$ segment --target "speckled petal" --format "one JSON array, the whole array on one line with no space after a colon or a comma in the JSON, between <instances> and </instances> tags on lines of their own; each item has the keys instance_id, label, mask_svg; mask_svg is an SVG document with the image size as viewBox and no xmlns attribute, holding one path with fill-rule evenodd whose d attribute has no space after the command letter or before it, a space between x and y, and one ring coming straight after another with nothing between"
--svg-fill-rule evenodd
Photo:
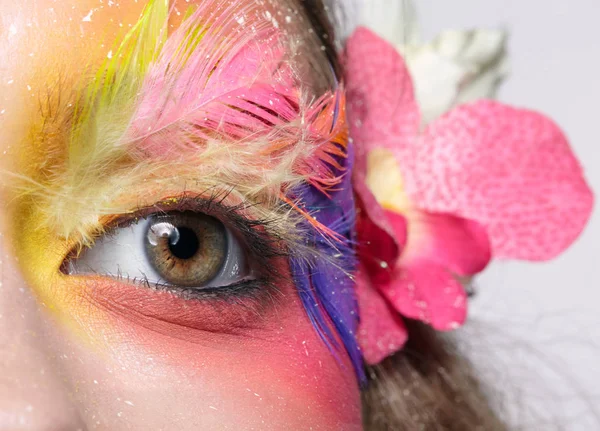
<instances>
[{"instance_id":1,"label":"speckled petal","mask_svg":"<svg viewBox=\"0 0 600 431\"><path fill-rule=\"evenodd\" d=\"M452 213L481 223L489 232L494 257L531 260L547 260L559 254L573 242L581 232L590 215L593 204L593 195L583 176L582 169L561 130L549 119L535 112L509 107L493 101L482 101L460 107L439 119L427 128L419 145L415 147L415 164L408 164L404 174L407 192L418 206L427 211Z\"/></svg>"}]
</instances>

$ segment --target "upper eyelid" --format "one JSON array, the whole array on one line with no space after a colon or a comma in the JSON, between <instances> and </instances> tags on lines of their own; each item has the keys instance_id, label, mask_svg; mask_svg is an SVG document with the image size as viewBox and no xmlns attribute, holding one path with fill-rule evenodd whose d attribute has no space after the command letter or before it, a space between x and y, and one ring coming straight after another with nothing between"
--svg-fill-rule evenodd
<instances>
[{"instance_id":1,"label":"upper eyelid","mask_svg":"<svg viewBox=\"0 0 600 431\"><path fill-rule=\"evenodd\" d=\"M141 206L127 213L108 216L100 219L101 228L91 237L95 240L110 235L118 229L122 229L146 219L153 215L159 215L186 211L202 213L216 218L227 227L232 229L244 248L251 254L250 258L258 261L258 266L262 269L266 268L270 276L280 276L272 263L271 259L288 255L277 239L270 236L269 221L254 219L245 214L252 205L243 202L235 205L229 205L225 203L231 192L227 191L214 191L210 195L185 193L162 199L151 205ZM93 243L86 247L79 242L75 242L63 259L63 267L70 259L76 259L85 248L93 247Z\"/></svg>"},{"instance_id":2,"label":"upper eyelid","mask_svg":"<svg viewBox=\"0 0 600 431\"><path fill-rule=\"evenodd\" d=\"M226 224L228 220L223 220L231 217L233 211L237 212L236 218L247 219L250 223L250 218L240 213L240 209L247 207L244 205L228 205L223 203L231 192L214 192L208 196L204 193L196 194L192 194L188 192L179 194L175 194L169 197L163 198L150 205L141 205L129 212L107 216L100 219L100 223L103 227L105 232L119 228L123 228L140 220L145 219L152 215L159 214L165 215L172 211L180 212L187 211L203 213L219 219L222 222Z\"/></svg>"}]
</instances>

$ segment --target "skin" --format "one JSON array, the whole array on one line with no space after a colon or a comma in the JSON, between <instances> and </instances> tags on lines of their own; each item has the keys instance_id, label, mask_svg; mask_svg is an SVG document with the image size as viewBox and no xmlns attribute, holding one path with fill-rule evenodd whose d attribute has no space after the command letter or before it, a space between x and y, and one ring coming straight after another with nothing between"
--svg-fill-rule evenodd
<instances>
[{"instance_id":1,"label":"skin","mask_svg":"<svg viewBox=\"0 0 600 431\"><path fill-rule=\"evenodd\" d=\"M150 429L321 430L360 429L360 396L354 372L346 357L335 358L314 331L291 283L282 281L273 304L252 304L247 307L218 310L213 306L155 292L99 276L95 277L57 275L62 257L50 232L36 228L36 217L19 209L11 174L19 159L39 103L39 95L56 76L68 77L62 85L73 86L82 65L98 63L106 56L108 43L123 34L122 28L136 21L143 6L143 1L100 2L96 0L44 0L16 1L0 0L0 59L0 196L0 280L0 429L44 430L49 429ZM178 25L176 14L170 24Z\"/></svg>"}]
</instances>

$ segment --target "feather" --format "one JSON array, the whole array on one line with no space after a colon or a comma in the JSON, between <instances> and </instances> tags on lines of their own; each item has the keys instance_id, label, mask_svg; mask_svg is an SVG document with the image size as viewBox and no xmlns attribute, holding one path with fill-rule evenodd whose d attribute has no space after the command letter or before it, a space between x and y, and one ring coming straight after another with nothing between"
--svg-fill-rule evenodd
<instances>
[{"instance_id":1,"label":"feather","mask_svg":"<svg viewBox=\"0 0 600 431\"><path fill-rule=\"evenodd\" d=\"M82 244L92 244L91 232L97 232L101 216L131 212L132 189L151 204L158 190L186 190L191 183L196 190L231 190L236 199L253 206L253 217L276 221L269 225L269 235L286 243L292 257L290 264L303 303L314 326L334 353L343 345L361 377L363 371L355 335L357 321L356 306L352 287L354 208L349 172L351 168L343 86L317 93L299 70L295 42L265 15L264 6L254 3L209 0L189 10L179 28L167 36L169 9L167 0L151 0L137 23L125 38L111 60L107 59L91 81L83 87L75 105L65 166L57 168L52 178L29 183L43 204L46 224L66 237L77 236Z\"/></svg>"},{"instance_id":2,"label":"feather","mask_svg":"<svg viewBox=\"0 0 600 431\"><path fill-rule=\"evenodd\" d=\"M313 259L297 259L292 257L290 264L294 279L304 306L311 321L323 340L334 353L343 347L349 356L360 382L365 384L365 377L362 356L356 337L356 332L358 325L358 313L352 273L355 267L354 247L355 243L355 206L351 181L352 153L349 157L339 158L340 170L345 173L338 189L329 196L325 195L316 186L304 185L295 190L306 209L324 225L338 234L338 240L333 241L315 228L309 229L305 237L306 244L315 248L316 252ZM338 336L342 346L338 342Z\"/></svg>"},{"instance_id":3,"label":"feather","mask_svg":"<svg viewBox=\"0 0 600 431\"><path fill-rule=\"evenodd\" d=\"M77 100L66 167L58 169L51 184L41 193L52 202L46 206L48 223L61 229L64 237L75 233L84 236L88 225L97 224L98 215L125 212L129 209L115 204L115 194L142 182L161 181L172 174L174 164L194 166L194 170L184 169L177 175L206 188L215 186L236 187L249 200L273 204L271 219L282 195L301 182L307 181L325 193L334 189L341 179L334 171L337 157L344 155L347 138L346 117L339 112L344 89L316 95L294 64L294 43L265 16L264 7L253 3L243 4L213 0L205 2L189 11L180 27L167 38L168 1L154 0L149 3L137 24L124 39L112 59L107 59ZM281 233L293 231L294 216L281 219ZM306 218L325 233L332 233L301 210L297 215Z\"/></svg>"}]
</instances>

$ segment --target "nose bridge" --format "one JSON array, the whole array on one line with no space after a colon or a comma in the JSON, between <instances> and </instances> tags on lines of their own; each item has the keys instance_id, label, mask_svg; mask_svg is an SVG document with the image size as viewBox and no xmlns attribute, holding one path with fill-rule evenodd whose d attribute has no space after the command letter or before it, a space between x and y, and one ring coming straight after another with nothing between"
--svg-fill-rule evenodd
<instances>
[{"instance_id":1,"label":"nose bridge","mask_svg":"<svg viewBox=\"0 0 600 431\"><path fill-rule=\"evenodd\" d=\"M59 352L54 351L46 330L52 323L33 295L4 246L0 236L0 405L0 431L11 430L81 430L86 429L79 417L76 407L69 399L69 391L63 382L69 380L61 378L54 364L54 358Z\"/></svg>"}]
</instances>

